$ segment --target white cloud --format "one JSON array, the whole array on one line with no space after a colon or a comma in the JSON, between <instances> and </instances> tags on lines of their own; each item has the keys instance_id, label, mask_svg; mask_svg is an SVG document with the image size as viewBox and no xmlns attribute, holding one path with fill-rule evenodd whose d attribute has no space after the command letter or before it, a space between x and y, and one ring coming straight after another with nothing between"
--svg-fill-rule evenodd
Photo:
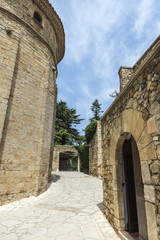
<instances>
[{"instance_id":1,"label":"white cloud","mask_svg":"<svg viewBox=\"0 0 160 240\"><path fill-rule=\"evenodd\" d=\"M87 0L83 1L79 0L70 1L71 12L68 17L68 26L66 23L66 52L67 56L66 61L69 62L75 62L79 63L88 55L94 56L94 58L100 57L97 54L99 49L100 54L108 47L103 45L108 43L104 42L104 40L108 32L112 31L114 26L118 24L117 21L119 22L122 15L122 2L118 2L115 0L109 1L111 0L93 0L95 1Z\"/></svg>"},{"instance_id":2,"label":"white cloud","mask_svg":"<svg viewBox=\"0 0 160 240\"><path fill-rule=\"evenodd\" d=\"M143 0L137 5L136 14L136 20L134 24L133 30L137 32L138 36L140 36L144 29L147 23L148 23L152 16L155 5L153 5L155 1L156 0Z\"/></svg>"},{"instance_id":3,"label":"white cloud","mask_svg":"<svg viewBox=\"0 0 160 240\"><path fill-rule=\"evenodd\" d=\"M58 86L65 89L65 90L68 94L72 94L73 92L72 86L69 84L67 84L69 83L65 81L67 80L61 79L58 84Z\"/></svg>"},{"instance_id":4,"label":"white cloud","mask_svg":"<svg viewBox=\"0 0 160 240\"><path fill-rule=\"evenodd\" d=\"M66 51L64 60L62 64L63 66L59 74L63 80L59 85L59 95L61 99L67 102L69 106L77 109L77 113L86 118L87 119L91 116L90 107L92 102L97 98L102 105L104 111L114 99L110 98L109 94L119 89L118 69L122 65L129 66L133 66L139 58L160 32L160 25L159 14L160 2L153 0L119 0L121 1L113 0L66 0L51 0L63 22L66 36ZM63 67L65 71L63 76Z\"/></svg>"},{"instance_id":5,"label":"white cloud","mask_svg":"<svg viewBox=\"0 0 160 240\"><path fill-rule=\"evenodd\" d=\"M156 30L156 35L158 36L160 33L160 21L156 23L155 25L156 27L155 26Z\"/></svg>"}]
</instances>

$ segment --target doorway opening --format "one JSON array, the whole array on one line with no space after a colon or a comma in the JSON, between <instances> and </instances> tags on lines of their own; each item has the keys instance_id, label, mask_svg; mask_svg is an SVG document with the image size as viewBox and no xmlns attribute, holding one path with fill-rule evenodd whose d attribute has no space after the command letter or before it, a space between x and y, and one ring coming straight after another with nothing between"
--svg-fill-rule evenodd
<instances>
[{"instance_id":1,"label":"doorway opening","mask_svg":"<svg viewBox=\"0 0 160 240\"><path fill-rule=\"evenodd\" d=\"M142 239L147 240L147 228L146 217L145 206L144 193L142 179L141 168L139 154L137 146L135 141L133 137L129 134L128 134L124 142L123 147L123 184L122 182L124 197L125 230L130 233L131 236L136 239Z\"/></svg>"},{"instance_id":2,"label":"doorway opening","mask_svg":"<svg viewBox=\"0 0 160 240\"><path fill-rule=\"evenodd\" d=\"M59 171L78 171L78 156L75 156L75 154L71 152L63 152L65 153L60 153L59 158Z\"/></svg>"}]
</instances>

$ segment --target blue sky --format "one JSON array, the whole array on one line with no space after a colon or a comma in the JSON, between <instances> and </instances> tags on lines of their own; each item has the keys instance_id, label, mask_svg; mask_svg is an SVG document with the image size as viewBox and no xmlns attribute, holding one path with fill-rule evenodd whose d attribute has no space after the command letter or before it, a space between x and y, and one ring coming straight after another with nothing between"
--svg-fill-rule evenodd
<instances>
[{"instance_id":1,"label":"blue sky","mask_svg":"<svg viewBox=\"0 0 160 240\"><path fill-rule=\"evenodd\" d=\"M63 22L66 39L66 50L64 59L58 66L58 76L57 80L58 90L58 100L66 101L70 108L75 108L80 116L85 119L78 128L80 132L89 123L88 119L93 116L90 110L92 102L97 98L102 105L102 110L105 111L114 99L108 96L116 90L119 91L119 82L118 71L121 66L133 66L136 62L158 36L160 33L160 16L159 12L160 6L160 1L154 0L81 0L50 0L50 1Z\"/></svg>"}]
</instances>

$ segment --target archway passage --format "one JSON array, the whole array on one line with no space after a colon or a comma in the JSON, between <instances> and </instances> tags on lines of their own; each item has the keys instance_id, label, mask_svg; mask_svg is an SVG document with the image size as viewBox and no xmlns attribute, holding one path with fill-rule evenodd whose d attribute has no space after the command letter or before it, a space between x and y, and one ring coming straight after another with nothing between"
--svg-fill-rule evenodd
<instances>
[{"instance_id":1,"label":"archway passage","mask_svg":"<svg viewBox=\"0 0 160 240\"><path fill-rule=\"evenodd\" d=\"M59 171L69 171L69 160L68 155L64 154L65 153L60 153L59 160Z\"/></svg>"},{"instance_id":2,"label":"archway passage","mask_svg":"<svg viewBox=\"0 0 160 240\"><path fill-rule=\"evenodd\" d=\"M80 171L81 165L80 157L79 153L75 147L76 146L64 145L54 145L53 154L52 171ZM67 161L68 163L64 162Z\"/></svg>"},{"instance_id":3,"label":"archway passage","mask_svg":"<svg viewBox=\"0 0 160 240\"><path fill-rule=\"evenodd\" d=\"M72 152L63 152L65 153L60 153L59 156L59 171L78 171L78 156L74 156L76 155Z\"/></svg>"},{"instance_id":4,"label":"archway passage","mask_svg":"<svg viewBox=\"0 0 160 240\"><path fill-rule=\"evenodd\" d=\"M133 237L138 237L139 235L140 239L148 240L147 239L147 227L146 218L145 207L144 192L143 188L141 170L139 154L138 149L136 143L134 139L131 135L128 135L123 145L123 185L125 212L125 225L126 231L130 232Z\"/></svg>"}]
</instances>

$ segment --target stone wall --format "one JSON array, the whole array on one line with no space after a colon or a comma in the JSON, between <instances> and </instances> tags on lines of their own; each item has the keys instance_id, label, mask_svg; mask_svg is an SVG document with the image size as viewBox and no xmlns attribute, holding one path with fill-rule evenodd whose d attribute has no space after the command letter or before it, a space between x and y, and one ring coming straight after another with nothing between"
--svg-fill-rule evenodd
<instances>
[{"instance_id":1,"label":"stone wall","mask_svg":"<svg viewBox=\"0 0 160 240\"><path fill-rule=\"evenodd\" d=\"M127 67L121 67L119 70L118 75L119 73L120 83L120 91L123 89L130 80L132 76L133 72L133 68Z\"/></svg>"},{"instance_id":2,"label":"stone wall","mask_svg":"<svg viewBox=\"0 0 160 240\"><path fill-rule=\"evenodd\" d=\"M0 81L0 142L0 203L1 205L21 198L39 194L46 190L48 181L49 165L49 161L51 167L53 148L53 132L57 91L56 81L57 71L57 64L63 58L64 52L64 33L61 21L56 13L47 0L40 1L24 0L14 0L6 1L2 0L0 3L0 70L1 74ZM43 21L39 22L33 17L36 10Z\"/></svg>"},{"instance_id":3,"label":"stone wall","mask_svg":"<svg viewBox=\"0 0 160 240\"><path fill-rule=\"evenodd\" d=\"M89 146L89 174L96 177L101 178L102 176L102 142L101 127L101 123L99 122L97 122L97 129L95 134L92 140L90 141Z\"/></svg>"},{"instance_id":4,"label":"stone wall","mask_svg":"<svg viewBox=\"0 0 160 240\"><path fill-rule=\"evenodd\" d=\"M124 200L122 188L122 151L124 140L129 132L135 139L139 151L143 185L144 187L145 208L147 221L148 235L149 240L155 240L160 239L160 180L159 175L160 171L160 36L156 40L140 59L133 67L133 73L129 77L128 83L122 87L119 95L101 118L102 132L102 146L103 168L103 182L105 214L111 224L117 231L124 230L125 226L124 217Z\"/></svg>"},{"instance_id":5,"label":"stone wall","mask_svg":"<svg viewBox=\"0 0 160 240\"><path fill-rule=\"evenodd\" d=\"M78 152L74 146L68 145L54 145L53 152L53 158L52 167L52 171L59 171L59 163L60 153L71 153L73 155L78 156L78 171L80 171L80 165L81 165L80 161L80 157Z\"/></svg>"}]
</instances>

